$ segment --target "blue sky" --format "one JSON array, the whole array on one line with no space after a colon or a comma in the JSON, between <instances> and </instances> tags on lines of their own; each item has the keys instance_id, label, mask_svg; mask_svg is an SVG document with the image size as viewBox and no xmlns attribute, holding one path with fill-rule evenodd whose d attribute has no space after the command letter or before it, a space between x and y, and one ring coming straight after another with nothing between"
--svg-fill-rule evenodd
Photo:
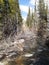
<instances>
[{"instance_id":1,"label":"blue sky","mask_svg":"<svg viewBox=\"0 0 49 65\"><path fill-rule=\"evenodd\" d=\"M25 21L27 16L28 10L29 6L32 13L33 10L34 12L35 1L37 1L36 5L38 5L38 0L19 0L19 3L22 16ZM49 5L49 0L44 0L46 4L46 1Z\"/></svg>"},{"instance_id":2,"label":"blue sky","mask_svg":"<svg viewBox=\"0 0 49 65\"><path fill-rule=\"evenodd\" d=\"M19 0L19 3L24 5L28 5L29 1L30 0Z\"/></svg>"},{"instance_id":3,"label":"blue sky","mask_svg":"<svg viewBox=\"0 0 49 65\"><path fill-rule=\"evenodd\" d=\"M33 11L35 3L35 0L19 0L19 3L22 16L25 21L27 16L29 6L32 13L32 11Z\"/></svg>"}]
</instances>

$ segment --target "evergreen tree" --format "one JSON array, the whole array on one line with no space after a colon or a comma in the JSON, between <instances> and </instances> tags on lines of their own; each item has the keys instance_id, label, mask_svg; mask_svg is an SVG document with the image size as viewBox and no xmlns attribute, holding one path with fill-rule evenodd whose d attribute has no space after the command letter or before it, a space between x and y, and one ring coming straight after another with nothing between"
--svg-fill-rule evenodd
<instances>
[{"instance_id":1,"label":"evergreen tree","mask_svg":"<svg viewBox=\"0 0 49 65\"><path fill-rule=\"evenodd\" d=\"M4 38L5 37L8 37L10 35L15 35L13 34L17 33L17 24L19 26L23 25L22 24L22 19L20 10L19 5L19 4L18 0L0 0L0 6L1 4L0 9L0 20L1 18L0 23L1 21L3 25L2 29ZM17 19L18 19L18 20L17 21ZM20 27L20 28L21 28L22 27Z\"/></svg>"},{"instance_id":2,"label":"evergreen tree","mask_svg":"<svg viewBox=\"0 0 49 65\"><path fill-rule=\"evenodd\" d=\"M18 20L17 21L16 23L19 28L21 28L22 23L22 19L21 12L19 6L19 1L17 0L9 0L10 6L12 13L12 14L16 15L13 17Z\"/></svg>"},{"instance_id":3,"label":"evergreen tree","mask_svg":"<svg viewBox=\"0 0 49 65\"><path fill-rule=\"evenodd\" d=\"M45 5L44 0L39 0L39 4L38 8L39 12L39 19L38 26L37 39L37 43L41 45L44 44L44 40L46 33L46 29L47 17L47 12L45 8Z\"/></svg>"},{"instance_id":4,"label":"evergreen tree","mask_svg":"<svg viewBox=\"0 0 49 65\"><path fill-rule=\"evenodd\" d=\"M16 13L18 17L18 23L17 21L19 30L21 29L22 23L22 18L20 9L19 5L19 1L17 0L18 1L14 0L16 1Z\"/></svg>"},{"instance_id":5,"label":"evergreen tree","mask_svg":"<svg viewBox=\"0 0 49 65\"><path fill-rule=\"evenodd\" d=\"M34 18L33 23L34 27L37 27L38 18L37 14L36 5L37 7L36 2L36 0L35 0L35 4L34 11L34 15L33 20Z\"/></svg>"},{"instance_id":6,"label":"evergreen tree","mask_svg":"<svg viewBox=\"0 0 49 65\"><path fill-rule=\"evenodd\" d=\"M30 17L30 27L31 29L34 23L34 14L33 11Z\"/></svg>"},{"instance_id":7,"label":"evergreen tree","mask_svg":"<svg viewBox=\"0 0 49 65\"><path fill-rule=\"evenodd\" d=\"M27 26L30 27L30 6L29 9L26 22Z\"/></svg>"},{"instance_id":8,"label":"evergreen tree","mask_svg":"<svg viewBox=\"0 0 49 65\"><path fill-rule=\"evenodd\" d=\"M0 0L0 39L2 39L3 31L3 8L4 4L3 6L3 0Z\"/></svg>"},{"instance_id":9,"label":"evergreen tree","mask_svg":"<svg viewBox=\"0 0 49 65\"><path fill-rule=\"evenodd\" d=\"M39 18L43 20L43 19L47 21L47 6L45 6L44 0L39 0L39 4L38 8L39 12Z\"/></svg>"},{"instance_id":10,"label":"evergreen tree","mask_svg":"<svg viewBox=\"0 0 49 65\"><path fill-rule=\"evenodd\" d=\"M27 14L26 26L27 25L30 29L32 26L32 24L33 14L33 12L31 16L30 8L29 6L28 16Z\"/></svg>"}]
</instances>

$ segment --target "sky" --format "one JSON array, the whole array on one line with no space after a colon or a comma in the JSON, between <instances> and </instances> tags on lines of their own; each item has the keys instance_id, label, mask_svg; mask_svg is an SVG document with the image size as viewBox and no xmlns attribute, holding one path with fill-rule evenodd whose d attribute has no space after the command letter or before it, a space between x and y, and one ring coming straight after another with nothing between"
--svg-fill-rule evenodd
<instances>
[{"instance_id":1,"label":"sky","mask_svg":"<svg viewBox=\"0 0 49 65\"><path fill-rule=\"evenodd\" d=\"M19 3L22 16L25 21L28 13L29 6L32 13L33 9L34 11L34 6L35 0L19 0Z\"/></svg>"},{"instance_id":2,"label":"sky","mask_svg":"<svg viewBox=\"0 0 49 65\"><path fill-rule=\"evenodd\" d=\"M34 10L35 5L35 0L23 0L19 0L19 4L21 12L22 17L25 21L28 13L28 10L30 6L30 11L33 12ZM48 1L49 4L49 0L44 0L46 1L44 2ZM38 0L36 0L37 1L36 5L37 3L38 5Z\"/></svg>"}]
</instances>

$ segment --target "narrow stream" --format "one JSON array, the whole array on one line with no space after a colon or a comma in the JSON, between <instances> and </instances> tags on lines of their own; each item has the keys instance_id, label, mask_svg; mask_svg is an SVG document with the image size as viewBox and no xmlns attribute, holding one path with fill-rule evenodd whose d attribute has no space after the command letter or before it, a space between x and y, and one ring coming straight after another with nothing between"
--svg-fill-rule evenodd
<instances>
[{"instance_id":1,"label":"narrow stream","mask_svg":"<svg viewBox=\"0 0 49 65\"><path fill-rule=\"evenodd\" d=\"M4 59L1 63L0 61L0 65L33 65L33 60L31 60L31 59L33 55L34 54L30 54L28 53L24 55L17 56L16 59L10 59L12 60Z\"/></svg>"}]
</instances>

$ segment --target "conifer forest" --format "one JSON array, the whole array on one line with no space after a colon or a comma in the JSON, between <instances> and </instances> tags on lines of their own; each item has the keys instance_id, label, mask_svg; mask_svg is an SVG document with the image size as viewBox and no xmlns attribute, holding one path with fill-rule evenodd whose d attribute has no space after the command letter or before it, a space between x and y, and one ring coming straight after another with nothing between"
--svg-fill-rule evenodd
<instances>
[{"instance_id":1,"label":"conifer forest","mask_svg":"<svg viewBox=\"0 0 49 65\"><path fill-rule=\"evenodd\" d=\"M0 0L0 65L49 65L49 0Z\"/></svg>"}]
</instances>

